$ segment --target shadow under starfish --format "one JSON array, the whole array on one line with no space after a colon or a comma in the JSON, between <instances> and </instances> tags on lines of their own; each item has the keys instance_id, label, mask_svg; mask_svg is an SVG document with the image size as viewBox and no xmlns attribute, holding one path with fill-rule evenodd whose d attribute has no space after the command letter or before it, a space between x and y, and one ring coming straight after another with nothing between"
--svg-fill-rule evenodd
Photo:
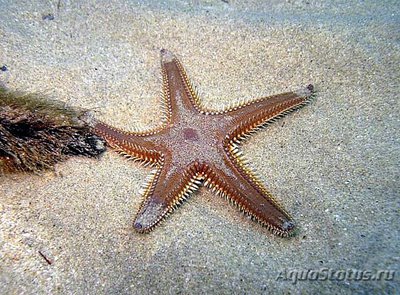
<instances>
[{"instance_id":1,"label":"shadow under starfish","mask_svg":"<svg viewBox=\"0 0 400 295\"><path fill-rule=\"evenodd\" d=\"M147 132L125 132L98 121L94 122L94 131L119 153L131 159L140 161L156 167L150 180L145 184L143 193L144 198L134 222L134 228L140 232L150 232L164 217L169 214L202 184L228 199L243 212L277 234L286 237L293 234L295 227L293 219L278 203L246 165L238 146L240 142L254 132L280 117L305 105L313 96L313 86L311 85L301 90L262 98L221 111L206 110L201 104L179 60L170 52L164 49L161 52L161 62L166 120L162 126Z\"/></svg>"}]
</instances>

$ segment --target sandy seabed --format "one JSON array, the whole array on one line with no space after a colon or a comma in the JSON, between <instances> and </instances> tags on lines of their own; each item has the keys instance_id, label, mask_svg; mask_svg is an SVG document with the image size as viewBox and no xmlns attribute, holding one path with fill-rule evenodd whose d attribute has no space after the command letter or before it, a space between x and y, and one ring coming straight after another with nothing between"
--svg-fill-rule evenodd
<instances>
[{"instance_id":1,"label":"sandy seabed","mask_svg":"<svg viewBox=\"0 0 400 295\"><path fill-rule=\"evenodd\" d=\"M265 185L294 217L299 227L298 235L289 239L278 238L259 225L247 219L225 201L203 188L150 234L144 235L133 232L132 221L141 201L138 190L150 171L108 152L99 160L77 158L58 165L55 170L36 175L15 175L0 178L0 289L3 294L71 293L166 294L224 294L369 293L394 294L399 288L399 165L400 159L399 124L400 60L399 6L397 1L307 1L164 1L160 4L149 4L157 1L10 1L0 0L0 67L4 65L7 70L0 72L0 80L7 88L30 92L40 92L74 106L92 109L98 118L123 129L151 128L159 125L161 81L158 50L166 47L181 59L198 90L202 101L208 108L221 109L240 101L297 89L312 82L317 90L316 100L310 105L270 126L251 138L243 147L245 154ZM368 275L391 270L394 277L372 280ZM363 271L364 281L350 274L352 270Z\"/></svg>"}]
</instances>

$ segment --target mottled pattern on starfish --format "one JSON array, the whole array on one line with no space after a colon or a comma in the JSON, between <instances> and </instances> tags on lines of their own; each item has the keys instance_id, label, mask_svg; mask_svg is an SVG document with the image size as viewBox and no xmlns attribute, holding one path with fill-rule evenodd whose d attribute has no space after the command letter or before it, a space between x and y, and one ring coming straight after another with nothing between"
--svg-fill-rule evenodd
<instances>
[{"instance_id":1,"label":"mottled pattern on starfish","mask_svg":"<svg viewBox=\"0 0 400 295\"><path fill-rule=\"evenodd\" d=\"M203 184L232 202L243 212L280 236L291 236L295 227L294 221L266 189L254 173L246 165L238 144L255 131L282 116L306 104L313 94L313 85L295 92L290 92L259 99L220 111L206 110L201 104L181 63L171 52L163 49L161 53L161 63L163 82L163 98L165 106L164 112L166 119L162 126L147 132L124 132L101 122L95 122L94 131L106 140L108 144L119 153L129 158L155 167L151 176L143 188L144 199L134 222L134 228L140 232L149 232L165 217L181 204L186 198Z\"/></svg>"}]
</instances>

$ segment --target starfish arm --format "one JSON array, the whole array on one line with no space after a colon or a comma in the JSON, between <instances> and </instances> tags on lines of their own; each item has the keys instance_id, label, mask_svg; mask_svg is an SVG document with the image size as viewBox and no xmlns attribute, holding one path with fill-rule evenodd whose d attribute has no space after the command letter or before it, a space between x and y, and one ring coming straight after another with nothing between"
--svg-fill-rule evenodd
<instances>
[{"instance_id":1,"label":"starfish arm","mask_svg":"<svg viewBox=\"0 0 400 295\"><path fill-rule=\"evenodd\" d=\"M100 121L96 121L93 128L94 132L105 140L110 147L114 149L114 151L126 157L126 158L143 162L146 165L150 164L151 165L158 163L160 159L160 155L155 146L145 137L140 134L136 134L119 130Z\"/></svg>"},{"instance_id":2,"label":"starfish arm","mask_svg":"<svg viewBox=\"0 0 400 295\"><path fill-rule=\"evenodd\" d=\"M144 187L144 199L138 212L134 222L134 228L139 232L149 232L162 220L181 204L191 193L198 189L199 179L198 181L199 173L198 164L195 163L191 165L183 167L173 167L169 159L164 157L155 171L154 176Z\"/></svg>"},{"instance_id":3,"label":"starfish arm","mask_svg":"<svg viewBox=\"0 0 400 295\"><path fill-rule=\"evenodd\" d=\"M263 126L303 106L309 102L313 95L313 87L311 84L303 89L293 92L289 92L259 99L240 106L229 109L224 112L223 113L232 117L232 121L233 123L227 131L230 139L234 142L239 143L241 139L247 137L253 130Z\"/></svg>"},{"instance_id":4,"label":"starfish arm","mask_svg":"<svg viewBox=\"0 0 400 295\"><path fill-rule=\"evenodd\" d=\"M185 70L179 60L169 51L165 49L161 49L161 66L163 82L163 99L166 105L166 110L168 121L176 122L177 116L181 113L187 112L200 111L199 103L199 99L190 82Z\"/></svg>"},{"instance_id":5,"label":"starfish arm","mask_svg":"<svg viewBox=\"0 0 400 295\"><path fill-rule=\"evenodd\" d=\"M282 208L274 198L262 185L253 174L229 160L226 167L210 167L205 173L205 185L209 187L220 195L224 196L235 205L243 212L250 217L266 227L274 233L278 235L286 237L291 236L295 227L295 223L288 213Z\"/></svg>"}]
</instances>

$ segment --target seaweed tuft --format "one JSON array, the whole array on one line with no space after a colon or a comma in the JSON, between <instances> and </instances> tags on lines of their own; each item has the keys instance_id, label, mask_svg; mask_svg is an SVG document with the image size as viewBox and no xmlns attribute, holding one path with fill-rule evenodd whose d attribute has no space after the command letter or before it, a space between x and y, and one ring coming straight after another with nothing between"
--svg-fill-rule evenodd
<instances>
[{"instance_id":1,"label":"seaweed tuft","mask_svg":"<svg viewBox=\"0 0 400 295\"><path fill-rule=\"evenodd\" d=\"M70 107L59 101L51 100L39 95L13 92L0 87L0 175L18 172L36 172L46 169L53 169L55 164L76 155L91 157L97 157L106 150L106 145L104 140L92 132L88 119L88 111Z\"/></svg>"}]
</instances>

